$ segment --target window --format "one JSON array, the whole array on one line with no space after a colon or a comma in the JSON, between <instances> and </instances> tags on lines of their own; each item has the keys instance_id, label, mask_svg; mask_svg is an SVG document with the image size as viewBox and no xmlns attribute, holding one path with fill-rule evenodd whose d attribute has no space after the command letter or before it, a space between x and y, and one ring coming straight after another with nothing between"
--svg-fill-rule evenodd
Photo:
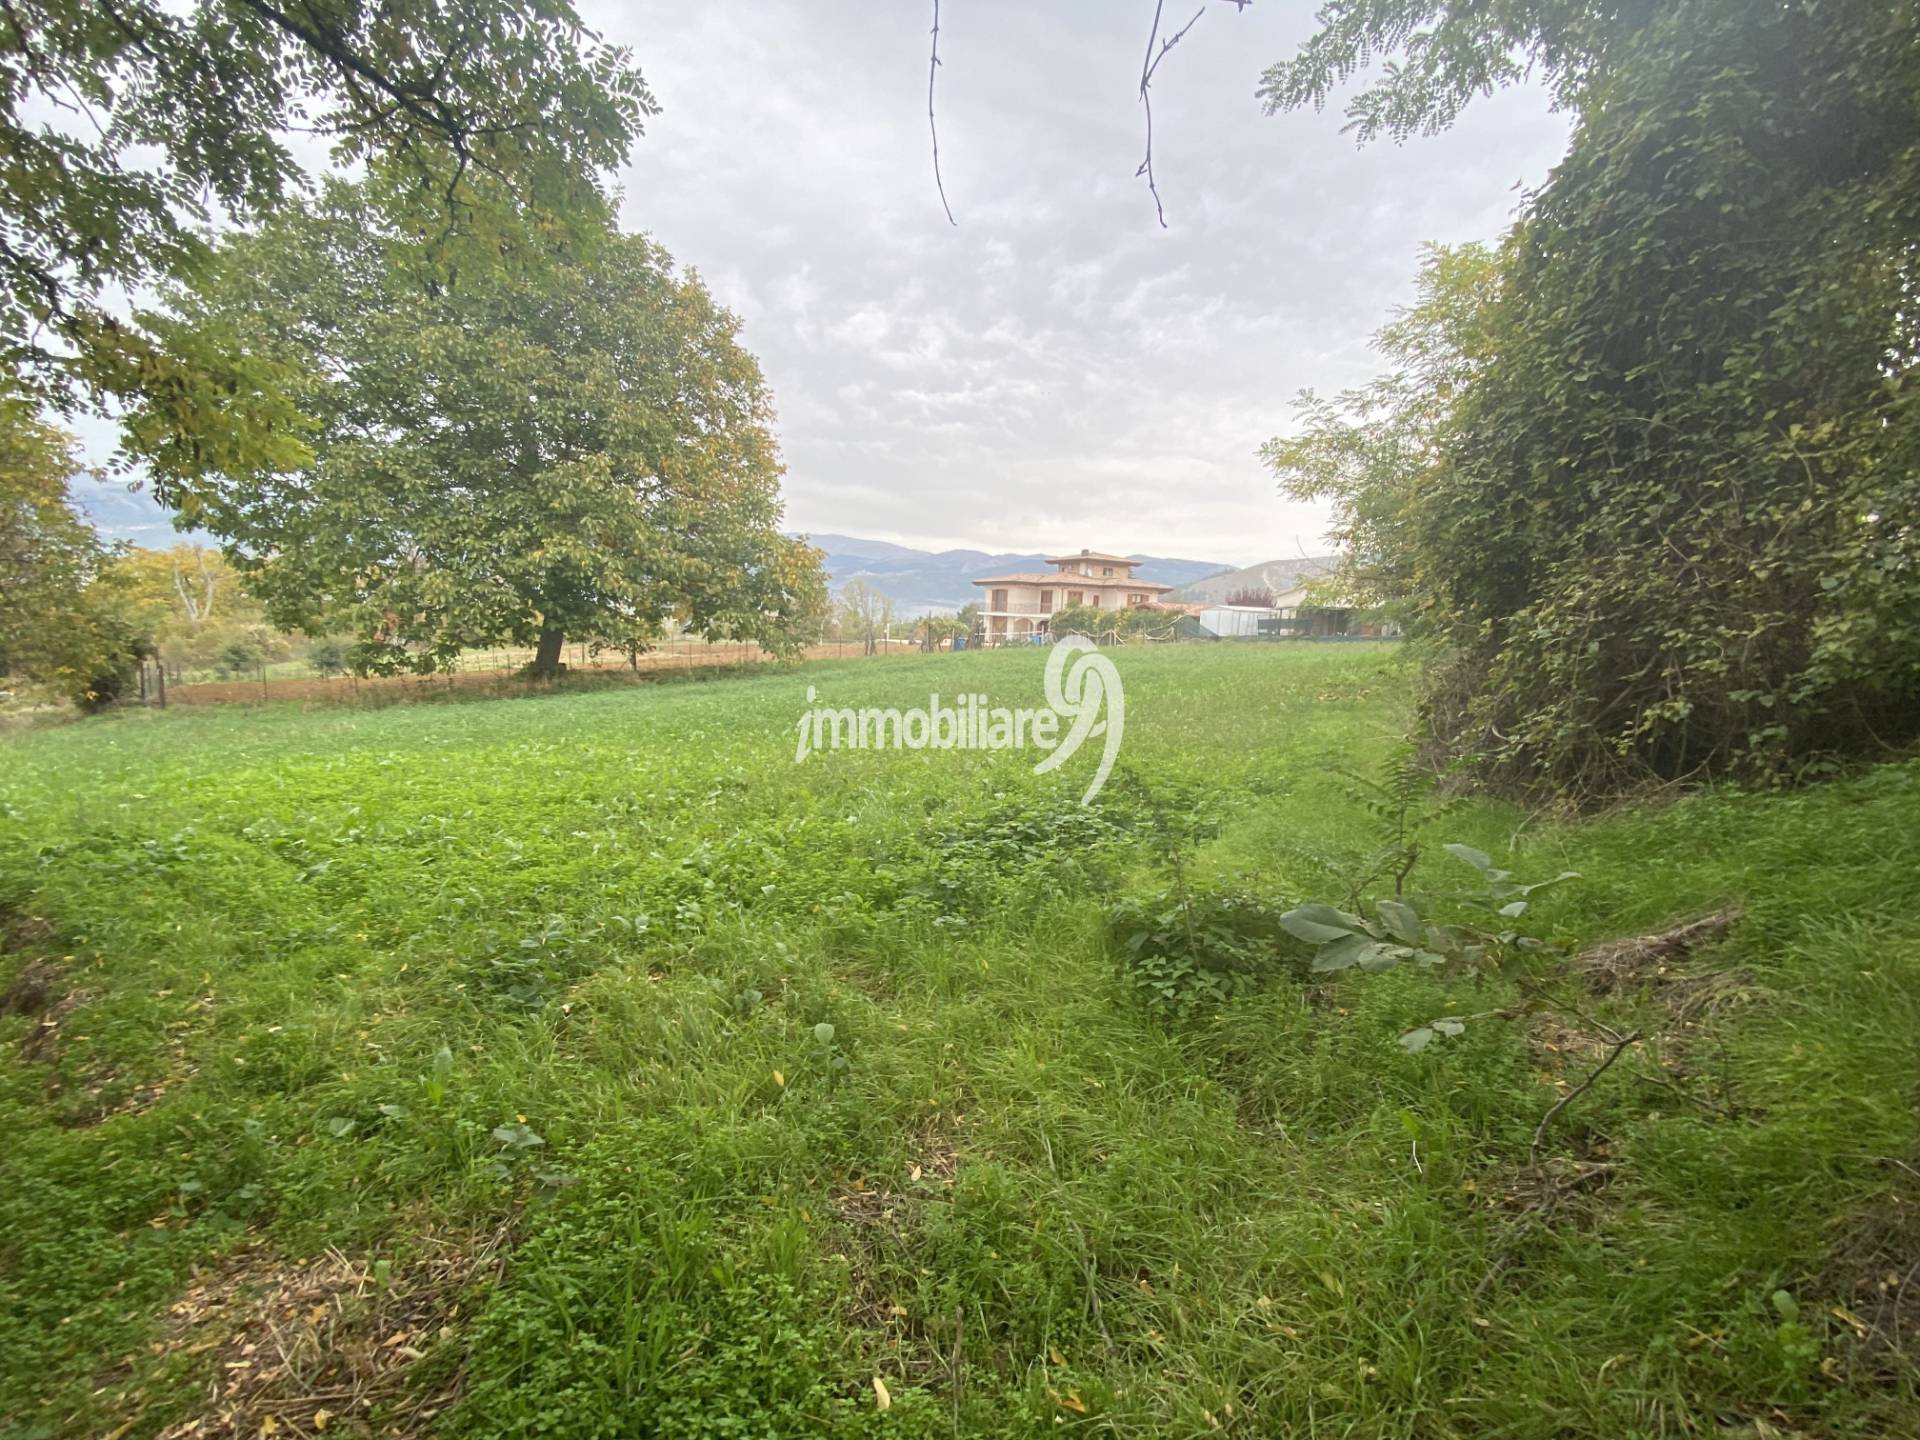
<instances>
[{"instance_id":1,"label":"window","mask_svg":"<svg viewBox=\"0 0 1920 1440\"><path fill-rule=\"evenodd\" d=\"M991 592L990 610L1003 611L1007 609L1007 598L1008 592L1004 589L996 589Z\"/></svg>"},{"instance_id":2,"label":"window","mask_svg":"<svg viewBox=\"0 0 1920 1440\"><path fill-rule=\"evenodd\" d=\"M1052 612L1054 591L1044 588L1040 593L1040 609L1050 614Z\"/></svg>"},{"instance_id":3,"label":"window","mask_svg":"<svg viewBox=\"0 0 1920 1440\"><path fill-rule=\"evenodd\" d=\"M1076 590L1067 592L1067 602L1069 606L1080 606L1083 602L1083 592Z\"/></svg>"},{"instance_id":4,"label":"window","mask_svg":"<svg viewBox=\"0 0 1920 1440\"><path fill-rule=\"evenodd\" d=\"M1112 566L1104 566L1101 572L1103 576L1112 576L1115 572Z\"/></svg>"},{"instance_id":5,"label":"window","mask_svg":"<svg viewBox=\"0 0 1920 1440\"><path fill-rule=\"evenodd\" d=\"M1099 592L1094 592L1090 597L1089 603L1092 608L1100 608L1101 597Z\"/></svg>"},{"instance_id":6,"label":"window","mask_svg":"<svg viewBox=\"0 0 1920 1440\"><path fill-rule=\"evenodd\" d=\"M1135 606L1144 605L1148 599L1145 594L1128 594L1128 606Z\"/></svg>"}]
</instances>

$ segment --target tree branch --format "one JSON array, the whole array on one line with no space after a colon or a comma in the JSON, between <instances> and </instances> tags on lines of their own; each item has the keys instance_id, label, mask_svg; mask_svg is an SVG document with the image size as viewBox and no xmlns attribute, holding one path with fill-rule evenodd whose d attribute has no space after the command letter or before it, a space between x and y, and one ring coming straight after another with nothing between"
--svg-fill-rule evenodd
<instances>
[{"instance_id":1,"label":"tree branch","mask_svg":"<svg viewBox=\"0 0 1920 1440\"><path fill-rule=\"evenodd\" d=\"M1156 206L1156 214L1161 228L1168 228L1153 166L1153 117L1150 90L1151 83L1161 61L1187 34L1204 14L1204 4L1182 28L1166 40L1158 40L1164 0L1156 0L1155 11L1141 71L1138 94L1145 113L1145 155L1135 174L1146 178ZM1243 11L1253 0L1226 0L1239 11Z\"/></svg>"},{"instance_id":2,"label":"tree branch","mask_svg":"<svg viewBox=\"0 0 1920 1440\"><path fill-rule=\"evenodd\" d=\"M1590 1089L1615 1062L1626 1049L1642 1039L1641 1031L1635 1030L1619 1038L1612 1046L1606 1057L1578 1086L1561 1098L1546 1112L1537 1128L1530 1147L1530 1155L1536 1158L1545 1140L1547 1131L1554 1119L1574 1101Z\"/></svg>"},{"instance_id":3,"label":"tree branch","mask_svg":"<svg viewBox=\"0 0 1920 1440\"><path fill-rule=\"evenodd\" d=\"M940 64L938 50L940 0L933 0L933 19L928 91L928 106L929 124L932 143L932 158L937 190L950 225L958 226L946 197L940 168L938 138L934 106L935 75Z\"/></svg>"}]
</instances>

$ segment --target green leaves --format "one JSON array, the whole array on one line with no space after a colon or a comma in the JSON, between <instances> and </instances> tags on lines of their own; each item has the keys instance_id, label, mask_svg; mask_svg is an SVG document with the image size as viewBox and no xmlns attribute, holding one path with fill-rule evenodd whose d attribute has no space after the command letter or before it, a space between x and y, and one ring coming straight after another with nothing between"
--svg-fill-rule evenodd
<instances>
[{"instance_id":1,"label":"green leaves","mask_svg":"<svg viewBox=\"0 0 1920 1440\"><path fill-rule=\"evenodd\" d=\"M1323 945L1349 937L1363 930L1363 921L1325 904L1307 904L1285 912L1280 918L1281 925L1289 933L1311 944Z\"/></svg>"},{"instance_id":2,"label":"green leaves","mask_svg":"<svg viewBox=\"0 0 1920 1440\"><path fill-rule=\"evenodd\" d=\"M1920 192L1910 173L1920 62L1911 7L1526 0L1491 7L1424 0L1355 0L1323 8L1307 45L1262 81L1269 108L1321 103L1361 68L1386 66L1355 92L1348 114L1363 135L1404 135L1446 123L1471 96L1516 77L1515 57L1557 78L1577 121L1569 152L1495 252L1433 251L1419 279L1418 304L1376 337L1389 368L1377 381L1330 400L1306 397L1301 423L1262 452L1289 495L1332 502L1350 591L1388 606L1431 646L1426 714L1442 750L1509 789L1586 800L1613 797L1655 780L1812 778L1850 754L1880 755L1920 736L1920 549L1908 517L1920 512L1920 415L1912 256L1920 235Z\"/></svg>"},{"instance_id":3,"label":"green leaves","mask_svg":"<svg viewBox=\"0 0 1920 1440\"><path fill-rule=\"evenodd\" d=\"M1410 1053L1419 1053L1425 1050L1435 1038L1456 1038L1465 1031L1464 1021L1453 1017L1443 1017L1404 1033L1398 1039L1398 1043Z\"/></svg>"},{"instance_id":4,"label":"green leaves","mask_svg":"<svg viewBox=\"0 0 1920 1440\"><path fill-rule=\"evenodd\" d=\"M1450 854L1472 866L1479 872L1486 886L1485 895L1461 897L1465 902L1493 912L1502 918L1517 919L1525 915L1531 906L1527 897L1539 891L1578 877L1577 872L1565 871L1549 880L1527 884L1512 883L1510 871L1497 868L1489 856L1473 847L1459 844L1447 844L1443 848Z\"/></svg>"},{"instance_id":5,"label":"green leaves","mask_svg":"<svg viewBox=\"0 0 1920 1440\"><path fill-rule=\"evenodd\" d=\"M1301 912L1280 914L1264 901L1242 893L1197 891L1182 885L1157 894L1120 901L1109 913L1109 934L1121 952L1123 971L1137 992L1155 1009L1172 1012L1221 1001L1251 990L1287 969L1299 974L1304 968L1294 940L1304 938L1286 919ZM1302 907L1311 914L1296 921L1315 935L1340 936L1343 916L1327 907ZM1311 918L1321 912L1332 919L1324 923Z\"/></svg>"},{"instance_id":6,"label":"green leaves","mask_svg":"<svg viewBox=\"0 0 1920 1440\"><path fill-rule=\"evenodd\" d=\"M1315 972L1326 973L1355 968L1374 974L1411 959L1424 964L1438 963L1441 957L1424 948L1427 934L1415 906L1398 900L1383 900L1375 903L1376 921L1367 921L1323 904L1302 905L1281 915L1280 924L1289 934L1319 947L1311 966Z\"/></svg>"},{"instance_id":7,"label":"green leaves","mask_svg":"<svg viewBox=\"0 0 1920 1440\"><path fill-rule=\"evenodd\" d=\"M1435 902L1403 897L1375 901L1373 921L1321 904L1302 905L1280 917L1286 931L1316 947L1311 970L1324 975L1349 970L1378 973L1408 962L1427 968L1444 966L1469 979L1508 977L1556 949L1548 942L1507 929L1488 931L1463 923L1429 923L1421 912ZM1577 876L1567 871L1548 881L1519 885L1483 851L1453 842L1443 848L1478 872L1485 887L1482 893L1449 897L1452 903L1495 913L1501 920L1518 920L1529 910L1526 895ZM1464 1020L1444 1016L1403 1034L1398 1042L1412 1054L1425 1050L1436 1038L1456 1038L1464 1029Z\"/></svg>"},{"instance_id":8,"label":"green leaves","mask_svg":"<svg viewBox=\"0 0 1920 1440\"><path fill-rule=\"evenodd\" d=\"M311 418L297 464L239 455L197 479L205 525L248 557L249 586L280 625L353 634L356 669L430 672L473 645L581 642L636 652L687 626L713 639L749 639L790 651L816 634L826 603L818 551L780 533L779 462L764 377L738 338L738 321L649 239L605 232L576 247L556 247L531 217L501 227L505 258L460 266L458 284L448 283L438 252L383 203L376 184L334 184L254 234L232 237L189 290L173 296L173 329L211 347L241 347Z\"/></svg>"},{"instance_id":9,"label":"green leaves","mask_svg":"<svg viewBox=\"0 0 1920 1440\"><path fill-rule=\"evenodd\" d=\"M1312 968L1316 973L1336 972L1371 961L1381 953L1382 947L1364 932L1349 933L1323 945L1314 958Z\"/></svg>"},{"instance_id":10,"label":"green leaves","mask_svg":"<svg viewBox=\"0 0 1920 1440\"><path fill-rule=\"evenodd\" d=\"M1471 865L1489 878L1506 878L1508 872L1496 871L1491 857L1477 849L1460 843L1447 843L1442 847L1446 852Z\"/></svg>"},{"instance_id":11,"label":"green leaves","mask_svg":"<svg viewBox=\"0 0 1920 1440\"><path fill-rule=\"evenodd\" d=\"M1418 915L1412 906L1397 900L1382 900L1376 903L1376 911L1383 925L1393 937L1409 947L1421 945L1424 931Z\"/></svg>"},{"instance_id":12,"label":"green leaves","mask_svg":"<svg viewBox=\"0 0 1920 1440\"><path fill-rule=\"evenodd\" d=\"M116 397L144 413L149 443L166 436L179 457L203 442L216 451L274 446L277 427L253 422L277 408L274 391L208 384L220 374L139 317L131 322L101 303L102 292L139 294L205 263L204 226L218 218L238 229L271 215L304 177L283 137L296 128L334 141L334 158L386 179L390 199L413 209L415 226L473 266L501 253L500 218L539 212L556 237L601 221L608 209L598 176L620 166L656 102L623 51L598 43L565 0L284 7L215 0L189 6L130 0L106 8L89 0L19 0L8 8L10 53L25 57L0 94L0 208L13 219L0 272L0 341L32 397L64 411ZM73 124L46 122L59 111L73 114Z\"/></svg>"}]
</instances>

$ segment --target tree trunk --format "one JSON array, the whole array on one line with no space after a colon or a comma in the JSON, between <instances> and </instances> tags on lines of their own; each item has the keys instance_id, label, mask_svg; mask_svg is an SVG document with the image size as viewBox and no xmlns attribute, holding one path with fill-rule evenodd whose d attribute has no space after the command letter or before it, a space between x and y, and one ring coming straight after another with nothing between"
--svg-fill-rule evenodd
<instances>
[{"instance_id":1,"label":"tree trunk","mask_svg":"<svg viewBox=\"0 0 1920 1440\"><path fill-rule=\"evenodd\" d=\"M556 674L560 671L564 642L564 632L559 629L544 629L541 634L531 668L533 673L544 675Z\"/></svg>"}]
</instances>

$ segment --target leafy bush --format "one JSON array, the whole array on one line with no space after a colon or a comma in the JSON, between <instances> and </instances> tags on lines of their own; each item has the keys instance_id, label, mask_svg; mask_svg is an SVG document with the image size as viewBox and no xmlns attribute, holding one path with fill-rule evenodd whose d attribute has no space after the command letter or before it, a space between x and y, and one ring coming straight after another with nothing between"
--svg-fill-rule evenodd
<instances>
[{"instance_id":1,"label":"leafy bush","mask_svg":"<svg viewBox=\"0 0 1920 1440\"><path fill-rule=\"evenodd\" d=\"M952 918L969 918L1009 902L1011 897L1066 893L1087 885L1103 891L1115 875L1137 819L1118 803L1065 808L1007 801L984 814L966 817L936 829L925 838L919 877L908 886L908 895Z\"/></svg>"},{"instance_id":2,"label":"leafy bush","mask_svg":"<svg viewBox=\"0 0 1920 1440\"><path fill-rule=\"evenodd\" d=\"M1580 118L1570 150L1497 253L1439 252L1423 284L1420 305L1381 334L1395 373L1335 404L1311 400L1305 433L1265 452L1291 494L1335 499L1358 581L1392 600L1442 657L1426 707L1438 741L1502 782L1589 799L1654 778L1794 778L1920 735L1920 437L1913 300L1920 191L1913 183L1920 56L1907 6L1733 3L1505 8L1531 35L1433 47L1441 84L1423 59L1393 72L1385 88L1443 122L1439 96L1466 97L1518 52L1561 65ZM1380 54L1425 33L1393 5L1342 7L1372 17ZM1331 51L1314 49L1273 94L1284 104L1309 99Z\"/></svg>"},{"instance_id":3,"label":"leafy bush","mask_svg":"<svg viewBox=\"0 0 1920 1440\"><path fill-rule=\"evenodd\" d=\"M1152 1008L1173 1011L1225 1000L1252 990L1281 974L1304 975L1308 948L1288 936L1280 910L1261 899L1235 891L1195 894L1180 885L1147 896L1124 900L1110 909L1108 929L1128 982Z\"/></svg>"},{"instance_id":4,"label":"leafy bush","mask_svg":"<svg viewBox=\"0 0 1920 1440\"><path fill-rule=\"evenodd\" d=\"M1315 949L1311 969L1321 974L1352 969L1377 974L1407 963L1472 980L1524 977L1531 960L1560 953L1553 944L1521 931L1516 923L1529 912L1533 893L1577 876L1571 871L1531 885L1518 883L1483 852L1463 844L1448 844L1445 851L1475 868L1481 888L1435 900L1406 894L1376 901L1370 918L1317 902L1292 909L1279 919L1286 932ZM1454 1038L1464 1032L1464 1016L1443 1016L1401 1035L1401 1045L1414 1052L1423 1049L1436 1037ZM1449 905L1473 918L1448 922L1431 918Z\"/></svg>"},{"instance_id":5,"label":"leafy bush","mask_svg":"<svg viewBox=\"0 0 1920 1440\"><path fill-rule=\"evenodd\" d=\"M308 663L321 677L330 677L344 672L348 663L348 646L337 637L327 636L315 641L308 651Z\"/></svg>"},{"instance_id":6,"label":"leafy bush","mask_svg":"<svg viewBox=\"0 0 1920 1440\"><path fill-rule=\"evenodd\" d=\"M225 645L215 659L215 671L224 678L237 678L246 676L256 670L264 662L264 653L246 639L236 639Z\"/></svg>"}]
</instances>

